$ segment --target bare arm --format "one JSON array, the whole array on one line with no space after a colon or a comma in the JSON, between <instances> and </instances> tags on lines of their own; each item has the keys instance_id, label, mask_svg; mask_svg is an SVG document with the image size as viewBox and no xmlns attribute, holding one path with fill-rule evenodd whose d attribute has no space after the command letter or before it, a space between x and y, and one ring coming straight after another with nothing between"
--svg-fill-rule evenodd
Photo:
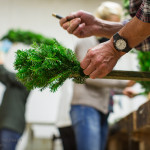
<instances>
[{"instance_id":1,"label":"bare arm","mask_svg":"<svg viewBox=\"0 0 150 150\"><path fill-rule=\"evenodd\" d=\"M60 24L62 28L68 31L68 33L74 34L76 36L80 38L83 38L91 36L97 36L109 38L115 33L120 30L123 26L121 23L114 22L110 21L106 21L95 17L90 13L82 10L77 12L76 12L60 20Z\"/></svg>"},{"instance_id":2,"label":"bare arm","mask_svg":"<svg viewBox=\"0 0 150 150\"><path fill-rule=\"evenodd\" d=\"M111 79L87 79L86 82L86 84L88 84L92 86L94 86L98 88L106 87L113 88L119 88L123 89L128 86L128 81L117 80Z\"/></svg>"},{"instance_id":3,"label":"bare arm","mask_svg":"<svg viewBox=\"0 0 150 150\"><path fill-rule=\"evenodd\" d=\"M90 75L91 78L95 78L97 77L101 78L105 76L113 69L117 62L119 58L125 54L124 52L119 52L114 48L113 43L113 36L109 41L98 45L93 48L89 49L89 50L86 56L81 63L81 67L84 69L84 73L87 75ZM131 21L122 28L119 32L119 34L127 40L131 48L135 47L137 45L145 39L150 35L150 30L148 30L150 27L150 23L146 23L141 21L136 17L134 17Z\"/></svg>"},{"instance_id":4,"label":"bare arm","mask_svg":"<svg viewBox=\"0 0 150 150\"><path fill-rule=\"evenodd\" d=\"M149 36L150 36L150 23L147 23L140 20L136 17L134 17L131 21L122 28L119 32L120 35L126 39L127 39L129 46L132 48L136 46Z\"/></svg>"}]
</instances>

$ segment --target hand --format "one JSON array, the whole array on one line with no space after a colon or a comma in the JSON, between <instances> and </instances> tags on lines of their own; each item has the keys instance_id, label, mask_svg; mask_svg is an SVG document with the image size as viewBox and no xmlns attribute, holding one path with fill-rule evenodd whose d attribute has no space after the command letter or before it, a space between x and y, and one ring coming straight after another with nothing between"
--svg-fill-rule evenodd
<instances>
[{"instance_id":1,"label":"hand","mask_svg":"<svg viewBox=\"0 0 150 150\"><path fill-rule=\"evenodd\" d=\"M60 22L60 24L63 28L64 29L68 31L68 33L73 34L78 37L81 38L88 37L94 35L95 35L94 30L96 33L95 29L96 31L96 22L97 22L95 17L91 14L87 12L83 11L79 11L74 13L73 13L70 15L66 17L61 19Z\"/></svg>"},{"instance_id":2,"label":"hand","mask_svg":"<svg viewBox=\"0 0 150 150\"><path fill-rule=\"evenodd\" d=\"M127 84L128 87L130 87L136 84L136 82L137 81L129 80Z\"/></svg>"},{"instance_id":3,"label":"hand","mask_svg":"<svg viewBox=\"0 0 150 150\"><path fill-rule=\"evenodd\" d=\"M123 90L123 94L129 97L130 98L132 98L138 95L139 94L132 89L133 88L128 87Z\"/></svg>"},{"instance_id":4,"label":"hand","mask_svg":"<svg viewBox=\"0 0 150 150\"><path fill-rule=\"evenodd\" d=\"M120 52L119 52L115 49L114 48L113 44L111 40L108 41L98 45L93 48L89 49L87 54L86 55L86 56L80 64L81 68L83 68L85 74L90 76L90 78L101 78L107 75L113 68L116 64L119 58L126 53Z\"/></svg>"}]
</instances>

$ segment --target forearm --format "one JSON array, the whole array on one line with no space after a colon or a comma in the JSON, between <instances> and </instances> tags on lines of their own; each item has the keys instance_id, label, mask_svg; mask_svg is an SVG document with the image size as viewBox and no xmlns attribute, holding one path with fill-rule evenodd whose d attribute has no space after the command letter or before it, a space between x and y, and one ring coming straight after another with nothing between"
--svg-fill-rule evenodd
<instances>
[{"instance_id":1,"label":"forearm","mask_svg":"<svg viewBox=\"0 0 150 150\"><path fill-rule=\"evenodd\" d=\"M87 79L86 82L86 84L97 87L98 88L107 87L112 88L116 87L114 88L119 88L124 89L127 85L128 81L117 80L113 79Z\"/></svg>"},{"instance_id":2,"label":"forearm","mask_svg":"<svg viewBox=\"0 0 150 150\"><path fill-rule=\"evenodd\" d=\"M127 39L129 46L132 48L138 45L139 44L150 35L150 29L149 31L150 25L150 23L147 23L143 22L136 17L135 17L127 24L119 31L119 35L120 35L126 39Z\"/></svg>"},{"instance_id":3,"label":"forearm","mask_svg":"<svg viewBox=\"0 0 150 150\"><path fill-rule=\"evenodd\" d=\"M99 19L97 19L96 22L94 33L95 36L110 38L112 37L110 36L112 36L122 28L123 28L123 24L120 22L115 22L107 21Z\"/></svg>"}]
</instances>

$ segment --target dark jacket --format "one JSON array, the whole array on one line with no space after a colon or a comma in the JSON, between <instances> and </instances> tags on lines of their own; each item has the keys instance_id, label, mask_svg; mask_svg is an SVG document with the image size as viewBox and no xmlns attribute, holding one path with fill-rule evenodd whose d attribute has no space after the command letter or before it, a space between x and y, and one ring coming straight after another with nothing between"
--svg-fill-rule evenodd
<instances>
[{"instance_id":1,"label":"dark jacket","mask_svg":"<svg viewBox=\"0 0 150 150\"><path fill-rule=\"evenodd\" d=\"M6 86L6 89L3 96L2 102L0 106L0 129L2 128L6 128L10 129L19 133L23 133L25 126L25 107L27 100L27 98L30 92L26 90L26 88L18 81L17 81L15 73L12 73L5 69L3 65L0 65L0 82Z\"/></svg>"}]
</instances>

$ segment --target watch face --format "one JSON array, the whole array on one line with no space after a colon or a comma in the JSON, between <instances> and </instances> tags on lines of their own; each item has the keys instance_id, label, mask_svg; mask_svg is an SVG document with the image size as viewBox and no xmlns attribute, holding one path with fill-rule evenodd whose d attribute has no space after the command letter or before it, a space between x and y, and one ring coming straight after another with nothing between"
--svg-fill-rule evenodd
<instances>
[{"instance_id":1,"label":"watch face","mask_svg":"<svg viewBox=\"0 0 150 150\"><path fill-rule=\"evenodd\" d=\"M124 50L125 49L127 45L125 40L121 39L120 39L116 41L116 47L120 50Z\"/></svg>"}]
</instances>

